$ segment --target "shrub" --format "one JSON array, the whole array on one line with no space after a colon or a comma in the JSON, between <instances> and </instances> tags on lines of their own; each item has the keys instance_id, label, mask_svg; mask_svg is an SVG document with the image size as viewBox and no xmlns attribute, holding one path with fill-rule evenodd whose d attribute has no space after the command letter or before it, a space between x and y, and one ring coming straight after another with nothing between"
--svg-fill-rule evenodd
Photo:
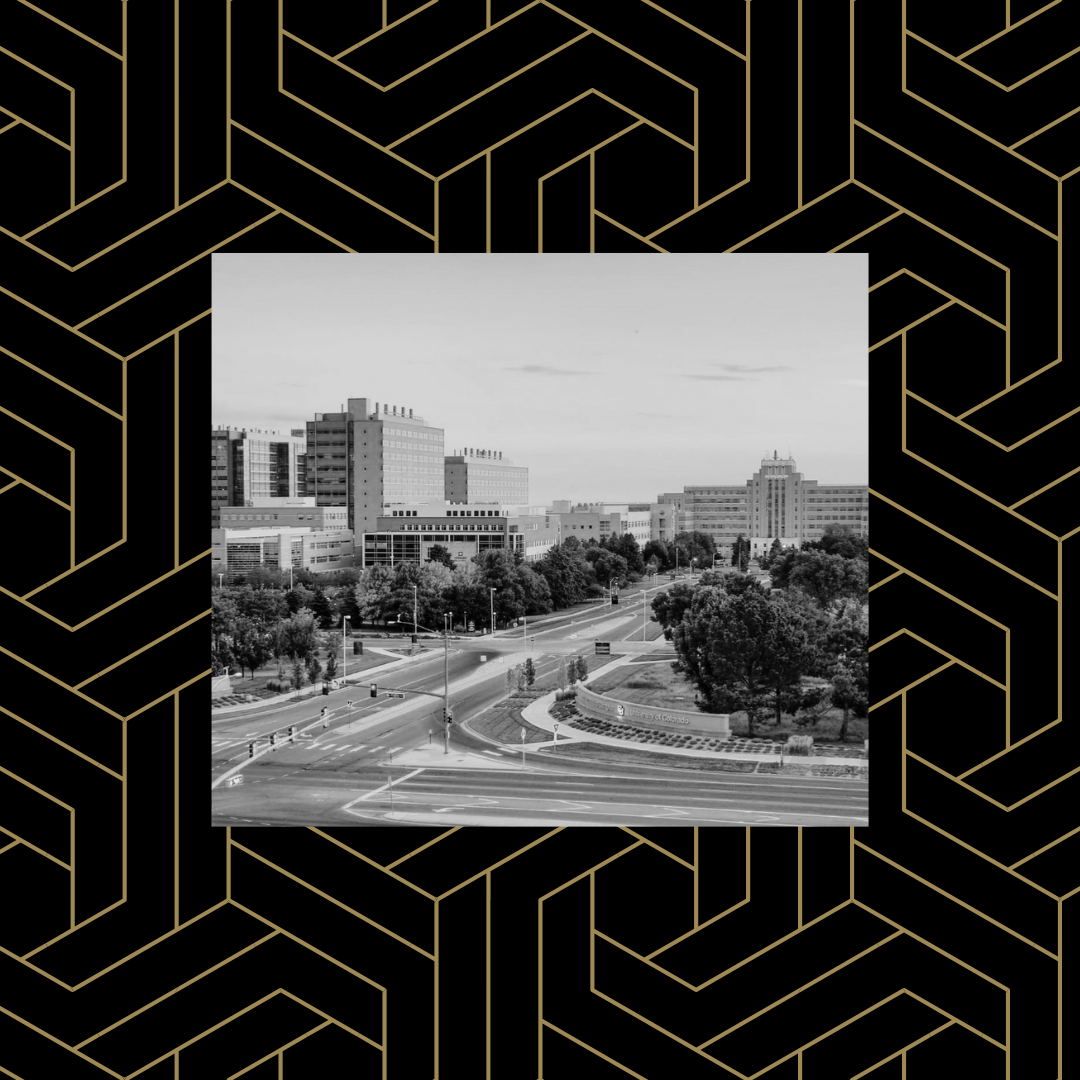
<instances>
[{"instance_id":1,"label":"shrub","mask_svg":"<svg viewBox=\"0 0 1080 1080\"><path fill-rule=\"evenodd\" d=\"M268 679L266 685L266 690L278 693L289 692L292 687L290 681L281 681L274 679Z\"/></svg>"}]
</instances>

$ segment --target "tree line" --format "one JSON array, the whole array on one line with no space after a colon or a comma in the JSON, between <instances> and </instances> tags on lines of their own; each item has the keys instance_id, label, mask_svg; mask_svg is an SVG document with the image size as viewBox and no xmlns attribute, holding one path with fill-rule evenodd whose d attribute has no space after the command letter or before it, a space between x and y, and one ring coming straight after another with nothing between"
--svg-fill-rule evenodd
<instances>
[{"instance_id":1,"label":"tree line","mask_svg":"<svg viewBox=\"0 0 1080 1080\"><path fill-rule=\"evenodd\" d=\"M704 572L694 583L678 582L652 600L652 612L676 650L675 670L688 676L698 691L697 705L704 711L719 713L746 711L751 738L757 723L769 717L779 726L784 712L794 717L796 725L809 726L830 707L843 710L840 740L845 740L850 717L866 718L868 711L868 637L867 538L848 535L841 526L831 526L822 540L797 551L774 547L770 554L771 591L736 569Z\"/></svg>"}]
</instances>

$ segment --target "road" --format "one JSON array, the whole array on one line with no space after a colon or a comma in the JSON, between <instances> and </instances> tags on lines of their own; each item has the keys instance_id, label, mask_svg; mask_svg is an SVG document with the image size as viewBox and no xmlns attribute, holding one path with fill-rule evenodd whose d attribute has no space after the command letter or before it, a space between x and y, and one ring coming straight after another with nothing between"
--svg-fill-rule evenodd
<instances>
[{"instance_id":1,"label":"road","mask_svg":"<svg viewBox=\"0 0 1080 1080\"><path fill-rule=\"evenodd\" d=\"M250 739L291 725L314 725L295 743L259 757L242 768L243 781L211 791L213 825L341 826L346 825L658 825L868 825L868 786L866 780L713 773L699 774L657 766L601 764L530 752L523 769L520 749L497 748L459 727L461 721L474 717L505 696L507 668L530 654L541 676L555 667L566 653L584 652L595 669L605 661L593 657L593 638L610 641L614 653L641 650L643 620L640 603L633 612L619 606L550 620L528 628L528 652L524 635L454 641L448 653L450 697L456 721L449 742L442 741L441 699L407 695L404 700L370 699L366 683L291 706L215 719L213 725L212 778L247 761ZM399 669L371 676L382 687L442 694L443 652L434 652ZM321 706L332 709L326 729L317 723ZM645 637L655 638L658 628L650 622Z\"/></svg>"}]
</instances>

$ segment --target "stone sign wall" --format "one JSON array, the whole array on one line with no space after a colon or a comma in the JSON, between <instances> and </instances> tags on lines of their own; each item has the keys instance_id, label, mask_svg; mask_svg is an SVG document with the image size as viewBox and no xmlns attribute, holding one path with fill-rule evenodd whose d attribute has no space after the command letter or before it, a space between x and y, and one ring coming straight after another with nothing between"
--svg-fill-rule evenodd
<instances>
[{"instance_id":1,"label":"stone sign wall","mask_svg":"<svg viewBox=\"0 0 1080 1080\"><path fill-rule=\"evenodd\" d=\"M610 720L648 729L701 734L730 735L730 717L726 714L709 714L697 712L667 709L661 710L640 704L621 701L588 690L579 684L577 688L576 705L582 713L590 717Z\"/></svg>"}]
</instances>

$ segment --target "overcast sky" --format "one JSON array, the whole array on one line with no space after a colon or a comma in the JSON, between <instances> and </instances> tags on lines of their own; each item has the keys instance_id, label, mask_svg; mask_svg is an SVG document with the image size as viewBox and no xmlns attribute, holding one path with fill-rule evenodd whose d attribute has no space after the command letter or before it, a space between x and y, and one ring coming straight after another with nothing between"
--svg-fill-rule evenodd
<instances>
[{"instance_id":1,"label":"overcast sky","mask_svg":"<svg viewBox=\"0 0 1080 1080\"><path fill-rule=\"evenodd\" d=\"M793 456L804 477L827 483L868 483L867 255L863 254L426 254L341 254L213 254L213 424L284 431L359 396L406 409L445 431L446 453L465 447L502 451L504 460L530 468L530 503L647 501L687 485L743 483L774 450Z\"/></svg>"}]
</instances>

